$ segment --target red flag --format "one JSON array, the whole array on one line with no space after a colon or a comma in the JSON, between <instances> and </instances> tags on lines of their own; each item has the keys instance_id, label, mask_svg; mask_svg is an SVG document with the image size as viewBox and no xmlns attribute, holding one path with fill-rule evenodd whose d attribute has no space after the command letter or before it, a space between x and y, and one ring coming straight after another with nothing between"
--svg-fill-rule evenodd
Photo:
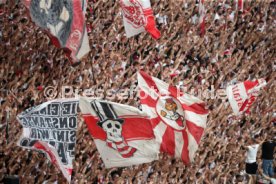
<instances>
[{"instance_id":1,"label":"red flag","mask_svg":"<svg viewBox=\"0 0 276 184\"><path fill-rule=\"evenodd\" d=\"M152 124L157 141L160 145L160 151L165 152L173 156L182 158L182 159L185 164L189 164L194 158L195 153L198 148L198 145L203 134L206 124L208 112L205 108L205 104L199 99L191 95L183 93L179 89L164 82L156 78L150 76L143 72L138 73L138 85L140 89L140 98L143 110L149 114L151 118Z\"/></svg>"},{"instance_id":2,"label":"red flag","mask_svg":"<svg viewBox=\"0 0 276 184\"><path fill-rule=\"evenodd\" d=\"M120 5L122 10L123 18L124 25L127 37L131 37L140 33L146 31L151 34L151 36L155 39L159 39L161 34L160 33L158 29L156 28L156 24L154 18L153 11L151 7L150 0L120 0Z\"/></svg>"},{"instance_id":3,"label":"red flag","mask_svg":"<svg viewBox=\"0 0 276 184\"><path fill-rule=\"evenodd\" d=\"M97 99L92 99L80 98L80 107L89 131L93 138L99 152L106 167L106 168L115 167L123 167L137 164L150 162L157 159L158 153L158 145L155 140L155 138L148 115L133 107Z\"/></svg>"}]
</instances>

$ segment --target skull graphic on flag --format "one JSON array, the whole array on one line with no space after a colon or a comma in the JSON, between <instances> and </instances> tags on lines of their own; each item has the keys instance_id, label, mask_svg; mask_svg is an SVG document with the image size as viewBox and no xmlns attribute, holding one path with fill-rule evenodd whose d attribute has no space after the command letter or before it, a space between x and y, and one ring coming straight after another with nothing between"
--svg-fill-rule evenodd
<instances>
[{"instance_id":1,"label":"skull graphic on flag","mask_svg":"<svg viewBox=\"0 0 276 184\"><path fill-rule=\"evenodd\" d=\"M134 107L130 106L106 101L93 98L86 98L80 97L80 108L89 131L97 147L106 168L117 167L124 167L143 163L147 163L152 161L158 159L159 148L154 135L150 120L147 114Z\"/></svg>"},{"instance_id":2,"label":"skull graphic on flag","mask_svg":"<svg viewBox=\"0 0 276 184\"><path fill-rule=\"evenodd\" d=\"M150 116L156 139L160 146L160 151L165 152L175 157L182 159L185 164L189 164L194 158L195 153L198 149L198 145L206 127L206 124L208 112L205 108L205 104L199 99L191 95L182 92L177 88L166 83L156 78L152 77L141 71L138 74L138 83L142 110Z\"/></svg>"},{"instance_id":3,"label":"skull graphic on flag","mask_svg":"<svg viewBox=\"0 0 276 184\"><path fill-rule=\"evenodd\" d=\"M119 152L122 157L127 158L133 156L136 150L136 148L131 147L127 145L127 144L122 136L122 128L124 121L123 119L118 118L116 113L114 110L112 105L104 102L101 102L97 103L96 101L92 101L91 104L92 108L94 109L98 116L100 120L97 124L106 132L106 141L108 146L113 149Z\"/></svg>"}]
</instances>

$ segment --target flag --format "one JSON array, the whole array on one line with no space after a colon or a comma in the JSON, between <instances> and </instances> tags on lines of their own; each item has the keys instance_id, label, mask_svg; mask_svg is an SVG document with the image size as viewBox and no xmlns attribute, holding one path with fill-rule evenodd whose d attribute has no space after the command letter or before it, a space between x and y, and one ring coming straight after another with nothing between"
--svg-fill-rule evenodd
<instances>
[{"instance_id":1,"label":"flag","mask_svg":"<svg viewBox=\"0 0 276 184\"><path fill-rule=\"evenodd\" d=\"M126 34L128 38L143 32L145 31L149 32L154 39L159 39L161 35L159 31L156 27L156 24L154 18L153 11L151 7L150 0L120 0L121 11L123 16L123 21L126 33Z\"/></svg>"},{"instance_id":2,"label":"flag","mask_svg":"<svg viewBox=\"0 0 276 184\"><path fill-rule=\"evenodd\" d=\"M30 15L35 24L44 29L49 36L55 46L59 47L64 48L66 53L69 57L72 62L77 62L90 51L89 43L88 39L86 26L85 22L86 0L68 0L64 1L54 0L49 1L39 0L22 0L25 5L29 10Z\"/></svg>"},{"instance_id":3,"label":"flag","mask_svg":"<svg viewBox=\"0 0 276 184\"><path fill-rule=\"evenodd\" d=\"M200 32L201 36L204 36L205 32L205 17L206 13L204 4L204 0L200 0L199 3L199 16L200 16L199 20L200 28Z\"/></svg>"},{"instance_id":4,"label":"flag","mask_svg":"<svg viewBox=\"0 0 276 184\"><path fill-rule=\"evenodd\" d=\"M185 164L188 164L194 160L195 153L198 149L198 145L206 127L206 124L208 112L205 108L205 104L199 99L191 95L181 92L180 89L170 85L154 77L152 77L141 71L138 74L138 84L142 109L145 112L150 115L151 120L157 142L160 144L160 151L165 152L175 157L182 159Z\"/></svg>"},{"instance_id":5,"label":"flag","mask_svg":"<svg viewBox=\"0 0 276 184\"><path fill-rule=\"evenodd\" d=\"M243 12L244 8L244 0L236 0L237 8L239 11Z\"/></svg>"},{"instance_id":6,"label":"flag","mask_svg":"<svg viewBox=\"0 0 276 184\"><path fill-rule=\"evenodd\" d=\"M251 112L250 111L250 108L252 104L255 100L258 95L258 93L262 87L264 87L266 85L266 81L263 79L258 79L260 80L250 81L246 81L232 86L228 86L226 90L227 96L230 104L232 108L235 115L238 115L244 112L247 113Z\"/></svg>"},{"instance_id":7,"label":"flag","mask_svg":"<svg viewBox=\"0 0 276 184\"><path fill-rule=\"evenodd\" d=\"M133 107L116 103L95 99L80 98L80 108L89 131L92 136L106 168L115 167L122 167L151 162L152 161L158 159L158 145L156 142L149 118L146 114Z\"/></svg>"},{"instance_id":8,"label":"flag","mask_svg":"<svg viewBox=\"0 0 276 184\"><path fill-rule=\"evenodd\" d=\"M72 99L68 99L64 100L60 99L47 102L35 107L30 108L18 115L17 118L19 122L23 127L23 132L17 144L22 147L29 149L41 151L45 153L50 161L60 169L66 179L70 183L73 166L72 163L74 158L75 152L76 133L77 125L77 113L78 101Z\"/></svg>"}]
</instances>

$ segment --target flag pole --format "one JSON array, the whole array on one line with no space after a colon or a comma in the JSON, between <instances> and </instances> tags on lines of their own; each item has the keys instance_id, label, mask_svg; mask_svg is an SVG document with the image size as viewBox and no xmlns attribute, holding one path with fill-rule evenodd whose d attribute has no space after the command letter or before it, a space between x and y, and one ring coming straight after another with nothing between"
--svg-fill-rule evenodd
<instances>
[{"instance_id":1,"label":"flag pole","mask_svg":"<svg viewBox=\"0 0 276 184\"><path fill-rule=\"evenodd\" d=\"M9 144L9 110L7 110L6 113L6 143Z\"/></svg>"}]
</instances>

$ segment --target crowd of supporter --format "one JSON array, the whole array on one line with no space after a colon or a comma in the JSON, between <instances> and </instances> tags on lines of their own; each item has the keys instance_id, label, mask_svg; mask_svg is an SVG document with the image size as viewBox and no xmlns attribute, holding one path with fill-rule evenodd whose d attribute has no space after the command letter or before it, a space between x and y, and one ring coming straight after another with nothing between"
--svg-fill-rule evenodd
<instances>
[{"instance_id":1,"label":"crowd of supporter","mask_svg":"<svg viewBox=\"0 0 276 184\"><path fill-rule=\"evenodd\" d=\"M1 119L0 130L0 182L5 176L16 175L20 178L20 183L65 183L66 181L58 169L51 164L42 153L26 150L16 145L22 130L21 126L16 120L16 115L29 107L40 104L52 98L62 97L63 86L68 86L80 94L86 89L107 91L111 89L115 95L123 89L135 89L137 82L136 72L142 69L151 75L159 78L169 83L183 88L187 92L199 97L205 101L210 112L208 118L207 127L196 155L194 163L188 166L184 166L182 161L161 153L160 160L145 164L124 168L105 169L104 165L86 126L81 117L79 119L72 183L194 183L219 184L246 183L251 182L252 176L245 173L245 147L249 145L252 137L257 137L261 142L275 137L276 78L275 45L275 1L245 1L243 12L237 10L235 1L230 0L206 1L206 34L200 37L198 4L194 1L174 1L152 0L152 7L156 16L157 26L163 36L158 40L152 39L149 34L144 33L128 39L125 35L120 12L119 3L114 0L93 0L88 2L87 15L87 27L91 50L89 54L79 63L72 65L66 57L62 49L54 47L45 33L31 22L26 9L23 4L15 0L10 0L0 6L0 101L1 105L0 112ZM251 113L237 117L232 115L232 110L225 95L217 95L218 89L224 89L229 85L248 80L253 80L263 78L267 79L267 85L252 106ZM110 100L139 107L139 99L135 90L133 98L123 98L118 95ZM264 174L262 170L261 150L259 151L257 162L259 164L258 179L267 180L271 177ZM54 93L45 95L45 90L52 85ZM209 95L213 90L215 97ZM99 95L106 96L105 92Z\"/></svg>"}]
</instances>

